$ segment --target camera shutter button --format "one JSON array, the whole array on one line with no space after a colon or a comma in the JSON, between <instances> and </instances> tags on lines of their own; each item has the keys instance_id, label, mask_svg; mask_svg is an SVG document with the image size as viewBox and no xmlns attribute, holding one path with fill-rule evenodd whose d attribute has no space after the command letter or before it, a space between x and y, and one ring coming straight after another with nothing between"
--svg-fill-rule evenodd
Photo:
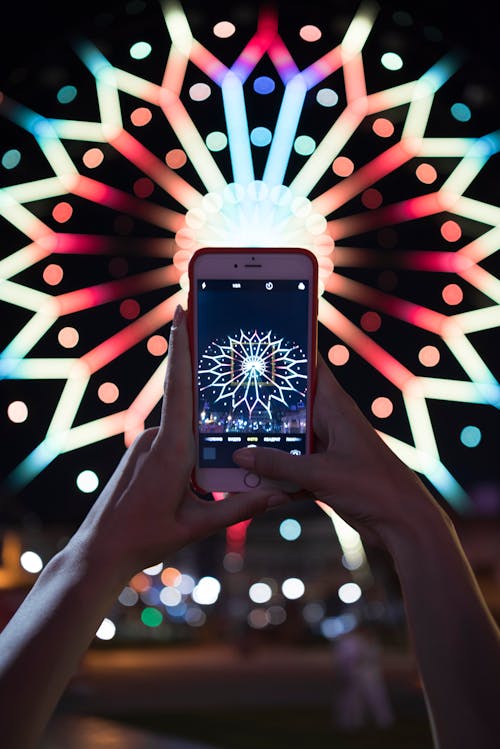
<instances>
[{"instance_id":1,"label":"camera shutter button","mask_svg":"<svg viewBox=\"0 0 500 749\"><path fill-rule=\"evenodd\" d=\"M254 488L258 487L261 482L261 478L257 473L249 472L245 474L243 479L246 486L250 488Z\"/></svg>"}]
</instances>

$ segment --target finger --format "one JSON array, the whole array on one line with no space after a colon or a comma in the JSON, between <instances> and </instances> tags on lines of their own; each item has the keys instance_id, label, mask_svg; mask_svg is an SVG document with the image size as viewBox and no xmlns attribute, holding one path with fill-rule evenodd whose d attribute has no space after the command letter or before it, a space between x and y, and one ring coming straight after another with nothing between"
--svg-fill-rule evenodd
<instances>
[{"instance_id":1,"label":"finger","mask_svg":"<svg viewBox=\"0 0 500 749\"><path fill-rule=\"evenodd\" d=\"M160 442L173 434L179 435L184 427L188 427L190 435L192 428L192 375L188 333L185 312L179 304L175 312L170 332L169 346L167 362L159 437Z\"/></svg>"},{"instance_id":2,"label":"finger","mask_svg":"<svg viewBox=\"0 0 500 749\"><path fill-rule=\"evenodd\" d=\"M214 529L225 527L247 520L273 507L292 501L288 495L276 489L271 490L264 490L231 494L225 498L214 503L213 502L207 503L207 514L210 518L210 523Z\"/></svg>"},{"instance_id":3,"label":"finger","mask_svg":"<svg viewBox=\"0 0 500 749\"><path fill-rule=\"evenodd\" d=\"M304 489L312 490L319 483L320 473L314 455L302 456L294 456L282 450L270 448L243 448L234 452L232 457L235 463L241 467L255 472L262 476L272 479L289 481Z\"/></svg>"}]
</instances>

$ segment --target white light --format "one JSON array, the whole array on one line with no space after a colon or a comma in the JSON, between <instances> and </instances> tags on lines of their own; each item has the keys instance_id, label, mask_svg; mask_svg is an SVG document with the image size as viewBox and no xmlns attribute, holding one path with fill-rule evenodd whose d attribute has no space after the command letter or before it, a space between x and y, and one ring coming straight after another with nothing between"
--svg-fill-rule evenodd
<instances>
[{"instance_id":1,"label":"white light","mask_svg":"<svg viewBox=\"0 0 500 749\"><path fill-rule=\"evenodd\" d=\"M286 598L290 600L294 600L300 598L304 594L305 590L304 584L301 579L295 578L288 578L283 582L281 590L283 594Z\"/></svg>"},{"instance_id":2,"label":"white light","mask_svg":"<svg viewBox=\"0 0 500 749\"><path fill-rule=\"evenodd\" d=\"M401 69L403 65L403 62L400 56L396 53L391 52L387 52L382 55L381 60L382 64L385 68L393 71Z\"/></svg>"},{"instance_id":3,"label":"white light","mask_svg":"<svg viewBox=\"0 0 500 749\"><path fill-rule=\"evenodd\" d=\"M129 607L135 605L139 599L138 593L133 589L128 586L126 586L119 595L118 600L122 605Z\"/></svg>"},{"instance_id":4,"label":"white light","mask_svg":"<svg viewBox=\"0 0 500 749\"><path fill-rule=\"evenodd\" d=\"M362 591L359 585L351 582L341 585L338 591L338 598L345 603L352 603L358 600L362 596Z\"/></svg>"},{"instance_id":5,"label":"white light","mask_svg":"<svg viewBox=\"0 0 500 749\"><path fill-rule=\"evenodd\" d=\"M251 600L255 603L264 603L270 600L272 596L272 591L270 586L265 583L261 582L259 583L255 583L249 587L249 596Z\"/></svg>"},{"instance_id":6,"label":"white light","mask_svg":"<svg viewBox=\"0 0 500 749\"><path fill-rule=\"evenodd\" d=\"M192 576L188 574L181 574L179 583L176 581L175 587L179 589L182 594L187 595L191 594L195 586L195 582Z\"/></svg>"},{"instance_id":7,"label":"white light","mask_svg":"<svg viewBox=\"0 0 500 749\"><path fill-rule=\"evenodd\" d=\"M43 567L43 562L39 555L32 551L26 551L21 555L20 560L20 564L26 571L34 574L40 572Z\"/></svg>"},{"instance_id":8,"label":"white light","mask_svg":"<svg viewBox=\"0 0 500 749\"><path fill-rule=\"evenodd\" d=\"M159 564L143 569L143 572L148 575L153 576L160 574L163 568L163 563L159 563Z\"/></svg>"},{"instance_id":9,"label":"white light","mask_svg":"<svg viewBox=\"0 0 500 749\"><path fill-rule=\"evenodd\" d=\"M96 633L96 637L102 640L111 640L115 636L116 630L115 624L109 619L105 618L102 622L98 629Z\"/></svg>"},{"instance_id":10,"label":"white light","mask_svg":"<svg viewBox=\"0 0 500 749\"><path fill-rule=\"evenodd\" d=\"M182 596L179 590L176 588L168 586L165 586L161 591L159 596L162 603L166 606L171 606L169 607L177 606L182 600Z\"/></svg>"},{"instance_id":11,"label":"white light","mask_svg":"<svg viewBox=\"0 0 500 749\"><path fill-rule=\"evenodd\" d=\"M198 583L192 591L192 597L195 602L201 605L210 605L216 602L220 592L221 586L219 581L215 578L210 576L207 576L200 579Z\"/></svg>"},{"instance_id":12,"label":"white light","mask_svg":"<svg viewBox=\"0 0 500 749\"><path fill-rule=\"evenodd\" d=\"M91 493L96 490L99 484L99 480L95 472L91 470L84 470L77 476L76 483L81 492L87 493Z\"/></svg>"}]
</instances>

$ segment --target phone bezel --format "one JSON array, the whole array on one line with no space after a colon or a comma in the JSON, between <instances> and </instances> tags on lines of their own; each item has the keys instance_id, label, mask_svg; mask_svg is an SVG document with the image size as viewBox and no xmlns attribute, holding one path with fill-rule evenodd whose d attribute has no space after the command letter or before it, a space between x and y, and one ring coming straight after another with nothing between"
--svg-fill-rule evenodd
<instances>
[{"instance_id":1,"label":"phone bezel","mask_svg":"<svg viewBox=\"0 0 500 749\"><path fill-rule=\"evenodd\" d=\"M201 494L248 491L255 487L249 484L249 472L235 465L234 468L203 468L199 466L198 411L197 379L198 345L195 323L197 316L197 300L194 292L199 278L214 279L265 279L274 280L292 278L307 278L309 282L308 327L309 332L308 395L306 410L306 452L312 451L312 415L317 359L318 272L318 263L315 254L304 248L254 248L204 247L194 253L189 264L188 323L189 327L193 378L193 426L195 437L196 459L192 477L193 487ZM259 477L258 488L278 486ZM290 491L296 488L291 485L278 485Z\"/></svg>"}]
</instances>

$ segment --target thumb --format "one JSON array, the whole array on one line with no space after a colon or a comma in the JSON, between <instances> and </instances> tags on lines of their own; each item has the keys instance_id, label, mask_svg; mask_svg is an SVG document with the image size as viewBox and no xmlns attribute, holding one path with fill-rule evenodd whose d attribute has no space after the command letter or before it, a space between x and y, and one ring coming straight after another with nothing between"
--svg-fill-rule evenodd
<instances>
[{"instance_id":1,"label":"thumb","mask_svg":"<svg viewBox=\"0 0 500 749\"><path fill-rule=\"evenodd\" d=\"M232 456L234 462L241 467L253 471L262 476L272 479L290 481L303 489L312 490L317 481L316 472L311 464L314 459L314 455L302 456L292 455L282 450L270 448L243 448L234 452Z\"/></svg>"},{"instance_id":2,"label":"thumb","mask_svg":"<svg viewBox=\"0 0 500 749\"><path fill-rule=\"evenodd\" d=\"M260 514L271 508L291 501L288 495L276 489L271 492L269 489L231 494L224 498L215 502L211 502L207 503L207 515L209 515L210 521L216 529L229 526L240 522L252 519L255 515Z\"/></svg>"}]
</instances>

